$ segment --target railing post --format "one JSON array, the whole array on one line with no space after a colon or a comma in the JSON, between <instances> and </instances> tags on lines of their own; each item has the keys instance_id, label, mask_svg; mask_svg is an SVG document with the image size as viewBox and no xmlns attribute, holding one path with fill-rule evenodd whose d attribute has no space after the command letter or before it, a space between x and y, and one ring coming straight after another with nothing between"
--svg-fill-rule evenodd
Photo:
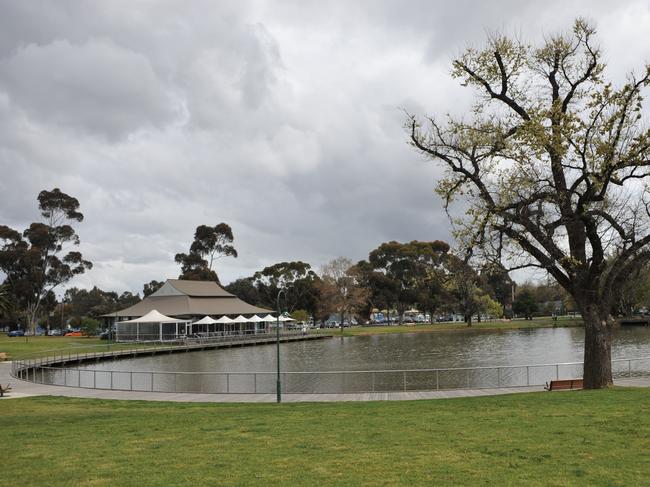
<instances>
[{"instance_id":1,"label":"railing post","mask_svg":"<svg viewBox=\"0 0 650 487\"><path fill-rule=\"evenodd\" d=\"M406 391L406 371L404 371L403 374L403 390Z\"/></svg>"},{"instance_id":2,"label":"railing post","mask_svg":"<svg viewBox=\"0 0 650 487\"><path fill-rule=\"evenodd\" d=\"M629 359L628 362L628 377L630 378L632 377L631 372L631 359Z\"/></svg>"},{"instance_id":3,"label":"railing post","mask_svg":"<svg viewBox=\"0 0 650 487\"><path fill-rule=\"evenodd\" d=\"M471 370L467 369L467 388L470 389L470 371Z\"/></svg>"},{"instance_id":4,"label":"railing post","mask_svg":"<svg viewBox=\"0 0 650 487\"><path fill-rule=\"evenodd\" d=\"M133 373L134 372L130 371L130 385L129 390L133 390Z\"/></svg>"},{"instance_id":5,"label":"railing post","mask_svg":"<svg viewBox=\"0 0 650 487\"><path fill-rule=\"evenodd\" d=\"M559 380L559 364L556 364L556 380Z\"/></svg>"},{"instance_id":6,"label":"railing post","mask_svg":"<svg viewBox=\"0 0 650 487\"><path fill-rule=\"evenodd\" d=\"M500 369L498 366L497 371L497 387L500 388L501 386L501 378Z\"/></svg>"},{"instance_id":7,"label":"railing post","mask_svg":"<svg viewBox=\"0 0 650 487\"><path fill-rule=\"evenodd\" d=\"M226 393L229 393L229 384L230 380L229 382L230 375L228 372L226 375L226 383L227 387L226 389Z\"/></svg>"},{"instance_id":8,"label":"railing post","mask_svg":"<svg viewBox=\"0 0 650 487\"><path fill-rule=\"evenodd\" d=\"M151 392L153 392L154 378L154 373L152 370L150 377L150 386Z\"/></svg>"},{"instance_id":9,"label":"railing post","mask_svg":"<svg viewBox=\"0 0 650 487\"><path fill-rule=\"evenodd\" d=\"M439 390L439 370L436 370L436 390Z\"/></svg>"},{"instance_id":10,"label":"railing post","mask_svg":"<svg viewBox=\"0 0 650 487\"><path fill-rule=\"evenodd\" d=\"M527 385L528 386L530 385L529 374L529 366L526 366Z\"/></svg>"},{"instance_id":11,"label":"railing post","mask_svg":"<svg viewBox=\"0 0 650 487\"><path fill-rule=\"evenodd\" d=\"M113 372L111 369L110 374L110 388L112 391L113 387Z\"/></svg>"},{"instance_id":12,"label":"railing post","mask_svg":"<svg viewBox=\"0 0 650 487\"><path fill-rule=\"evenodd\" d=\"M96 389L96 370L94 370L93 373L93 389Z\"/></svg>"},{"instance_id":13,"label":"railing post","mask_svg":"<svg viewBox=\"0 0 650 487\"><path fill-rule=\"evenodd\" d=\"M375 392L376 374L375 372L372 372L372 392Z\"/></svg>"},{"instance_id":14,"label":"railing post","mask_svg":"<svg viewBox=\"0 0 650 487\"><path fill-rule=\"evenodd\" d=\"M254 381L254 392L256 395L257 391L257 373L253 373Z\"/></svg>"}]
</instances>

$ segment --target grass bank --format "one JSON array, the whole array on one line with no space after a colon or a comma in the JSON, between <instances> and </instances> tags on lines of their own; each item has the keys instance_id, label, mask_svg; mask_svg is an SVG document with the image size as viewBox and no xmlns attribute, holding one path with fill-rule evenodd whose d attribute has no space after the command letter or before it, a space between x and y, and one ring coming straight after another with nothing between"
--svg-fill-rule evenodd
<instances>
[{"instance_id":1,"label":"grass bank","mask_svg":"<svg viewBox=\"0 0 650 487\"><path fill-rule=\"evenodd\" d=\"M90 400L48 397L0 400L0 428L5 456L0 484L29 486L88 485L98 486L243 485L647 485L650 469L647 453L650 448L650 389L616 389L603 391L519 394L515 395L428 401L313 404L204 404Z\"/></svg>"},{"instance_id":2,"label":"grass bank","mask_svg":"<svg viewBox=\"0 0 650 487\"><path fill-rule=\"evenodd\" d=\"M543 317L531 320L489 321L478 323L474 321L470 328L464 323L455 322L453 323L428 323L385 326L365 326L344 328L342 332L343 336L349 336L370 335L392 333L406 333L429 332L456 330L501 330L524 329L558 327L578 327L583 325L582 318L559 318L556 322L549 317ZM336 334L341 334L341 330L333 330L329 329L328 332Z\"/></svg>"},{"instance_id":3,"label":"grass bank","mask_svg":"<svg viewBox=\"0 0 650 487\"><path fill-rule=\"evenodd\" d=\"M48 352L68 350L78 353L87 352L100 352L109 350L115 350L135 347L131 344L120 344L110 343L106 340L101 340L96 337L68 337L46 336L10 337L3 333L0 337L0 353L5 353L8 360L15 358L21 358L27 356L32 357L48 355Z\"/></svg>"}]
</instances>

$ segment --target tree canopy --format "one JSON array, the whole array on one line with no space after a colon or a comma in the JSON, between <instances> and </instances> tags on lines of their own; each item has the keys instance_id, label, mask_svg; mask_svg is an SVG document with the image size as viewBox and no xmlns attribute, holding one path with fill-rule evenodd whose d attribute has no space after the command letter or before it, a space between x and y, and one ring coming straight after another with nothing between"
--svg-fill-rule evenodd
<instances>
[{"instance_id":1,"label":"tree canopy","mask_svg":"<svg viewBox=\"0 0 650 487\"><path fill-rule=\"evenodd\" d=\"M449 117L444 123L431 116L424 123L412 114L407 120L411 144L424 155L441 162L447 171L436 188L447 206L461 195L469 206L464 220L457 227L457 235L462 244L478 251L483 259L507 263L507 268L536 267L546 270L576 301L585 322L585 386L591 388L611 385L611 305L616 299L622 283L639 268L639 264L650 259L650 202L644 185L650 175L650 131L642 125L642 91L650 82L650 65L640 75L630 74L621 87L605 81L603 54L594 41L595 29L581 18L575 22L572 33L548 36L539 48L501 34L490 37L484 49L469 48L453 62L453 75L478 92L471 120Z\"/></svg>"},{"instance_id":2,"label":"tree canopy","mask_svg":"<svg viewBox=\"0 0 650 487\"><path fill-rule=\"evenodd\" d=\"M0 268L6 275L6 282L19 306L27 311L30 327L34 328L41 303L56 287L91 268L93 263L83 259L81 252L68 249L79 244L79 237L68 221L83 222L83 215L79 210L79 203L77 199L64 193L58 187L50 191L42 190L37 197L43 221L32 223L22 234L4 225L0 225Z\"/></svg>"},{"instance_id":3,"label":"tree canopy","mask_svg":"<svg viewBox=\"0 0 650 487\"><path fill-rule=\"evenodd\" d=\"M218 274L212 269L214 260L223 256L231 256L236 258L238 255L236 250L231 244L234 239L231 227L227 224L222 222L213 227L205 225L201 225L196 228L194 239L190 247L189 253L177 253L174 260L181 265L181 274L178 279L195 280L207 280L219 282Z\"/></svg>"}]
</instances>

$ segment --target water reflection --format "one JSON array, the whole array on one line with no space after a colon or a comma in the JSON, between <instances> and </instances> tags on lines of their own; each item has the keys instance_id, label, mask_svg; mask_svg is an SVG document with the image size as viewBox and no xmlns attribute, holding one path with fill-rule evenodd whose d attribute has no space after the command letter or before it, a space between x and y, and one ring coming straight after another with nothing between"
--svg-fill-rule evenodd
<instances>
[{"instance_id":1,"label":"water reflection","mask_svg":"<svg viewBox=\"0 0 650 487\"><path fill-rule=\"evenodd\" d=\"M405 369L481 367L582 361L585 332L580 328L542 329L491 331L476 330L349 337L281 344L282 371L396 370ZM95 370L194 372L273 372L275 368L275 344L165 355L104 362L87 366ZM650 356L650 327L630 327L617 330L613 345L613 358L622 358Z\"/></svg>"}]
</instances>

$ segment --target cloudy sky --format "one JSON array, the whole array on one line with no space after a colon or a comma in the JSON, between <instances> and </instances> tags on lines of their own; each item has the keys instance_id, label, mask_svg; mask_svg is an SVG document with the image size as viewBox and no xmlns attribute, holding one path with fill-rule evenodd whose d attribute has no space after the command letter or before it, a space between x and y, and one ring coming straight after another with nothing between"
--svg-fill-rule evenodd
<instances>
[{"instance_id":1,"label":"cloudy sky","mask_svg":"<svg viewBox=\"0 0 650 487\"><path fill-rule=\"evenodd\" d=\"M461 113L469 104L472 93L450 78L450 60L468 45L480 46L488 32L516 33L534 43L546 35L570 29L574 17L583 16L597 23L611 78L619 80L631 69L650 61L650 1L572 1L339 1L46 1L0 0L0 222L21 230L37 218L36 196L40 190L58 187L79 199L86 220L77 226L83 254L94 263L94 269L71 284L141 292L143 282L179 275L172 256L188 249L197 224L231 224L240 258L218 260L217 270L225 283L280 261L301 259L317 267L340 254L357 261L385 240L450 239L450 225L433 190L439 169L418 156L406 143L403 108L422 114Z\"/></svg>"}]
</instances>

